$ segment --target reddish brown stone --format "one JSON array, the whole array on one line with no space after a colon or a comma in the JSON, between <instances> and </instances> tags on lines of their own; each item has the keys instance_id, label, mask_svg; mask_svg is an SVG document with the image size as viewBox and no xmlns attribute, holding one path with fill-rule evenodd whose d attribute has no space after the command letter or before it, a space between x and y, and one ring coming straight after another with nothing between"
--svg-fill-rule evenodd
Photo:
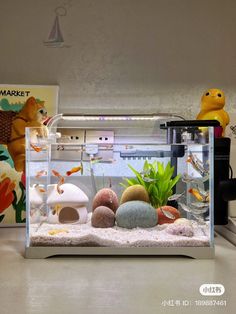
<instances>
[{"instance_id":1,"label":"reddish brown stone","mask_svg":"<svg viewBox=\"0 0 236 314\"><path fill-rule=\"evenodd\" d=\"M94 209L100 206L104 206L109 208L115 213L119 205L118 198L116 194L112 189L108 188L104 188L97 192L97 193L94 198L92 208L94 212Z\"/></svg>"},{"instance_id":2,"label":"reddish brown stone","mask_svg":"<svg viewBox=\"0 0 236 314\"><path fill-rule=\"evenodd\" d=\"M114 226L115 222L115 215L113 211L109 208L104 206L99 206L93 211L91 221L92 226L98 228L109 228Z\"/></svg>"}]
</instances>

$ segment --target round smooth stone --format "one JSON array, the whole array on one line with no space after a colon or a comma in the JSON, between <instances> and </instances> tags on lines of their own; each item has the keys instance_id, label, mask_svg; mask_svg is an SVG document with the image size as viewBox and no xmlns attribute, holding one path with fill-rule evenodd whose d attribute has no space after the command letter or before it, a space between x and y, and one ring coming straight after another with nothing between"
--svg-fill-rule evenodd
<instances>
[{"instance_id":1,"label":"round smooth stone","mask_svg":"<svg viewBox=\"0 0 236 314\"><path fill-rule=\"evenodd\" d=\"M129 201L138 200L146 202L150 203L149 202L149 197L148 193L145 188L141 185L137 185L130 186L125 189L121 197L120 203L122 204Z\"/></svg>"},{"instance_id":2,"label":"round smooth stone","mask_svg":"<svg viewBox=\"0 0 236 314\"><path fill-rule=\"evenodd\" d=\"M193 237L194 233L193 228L191 226L183 224L175 224L175 223L170 225L166 228L166 232L172 235L182 236L189 237Z\"/></svg>"},{"instance_id":3,"label":"round smooth stone","mask_svg":"<svg viewBox=\"0 0 236 314\"><path fill-rule=\"evenodd\" d=\"M174 223L175 224L181 225L179 224L185 225L192 226L192 222L189 220L185 218L179 218L175 220Z\"/></svg>"},{"instance_id":4,"label":"round smooth stone","mask_svg":"<svg viewBox=\"0 0 236 314\"><path fill-rule=\"evenodd\" d=\"M130 201L125 203L124 203L119 206L116 212L116 221L118 226L121 227L129 229L140 227L141 228L148 228L153 227L157 224L158 218L157 214L156 209L152 207L149 203L141 201Z\"/></svg>"},{"instance_id":5,"label":"round smooth stone","mask_svg":"<svg viewBox=\"0 0 236 314\"><path fill-rule=\"evenodd\" d=\"M100 190L99 190L95 196L93 200L92 208L93 210L98 207L100 206L104 206L109 208L115 213L119 205L119 203L118 198L116 194L112 189L108 188L104 188Z\"/></svg>"},{"instance_id":6,"label":"round smooth stone","mask_svg":"<svg viewBox=\"0 0 236 314\"><path fill-rule=\"evenodd\" d=\"M180 218L180 212L175 208L171 206L166 205L159 208L157 208L158 220L158 224L172 223L175 222L176 219Z\"/></svg>"},{"instance_id":7,"label":"round smooth stone","mask_svg":"<svg viewBox=\"0 0 236 314\"><path fill-rule=\"evenodd\" d=\"M93 211L91 219L91 223L93 227L100 228L110 228L114 226L115 224L115 215L113 211L109 208L104 206L99 206Z\"/></svg>"}]
</instances>

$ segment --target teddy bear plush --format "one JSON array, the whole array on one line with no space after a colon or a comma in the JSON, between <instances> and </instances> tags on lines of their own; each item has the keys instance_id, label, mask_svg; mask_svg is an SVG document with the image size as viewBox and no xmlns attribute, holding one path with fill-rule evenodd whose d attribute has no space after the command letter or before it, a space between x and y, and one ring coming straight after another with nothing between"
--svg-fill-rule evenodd
<instances>
[{"instance_id":1,"label":"teddy bear plush","mask_svg":"<svg viewBox=\"0 0 236 314\"><path fill-rule=\"evenodd\" d=\"M13 160L16 171L21 172L21 171L25 172L25 127L34 127L38 128L35 131L37 135L42 137L47 136L47 129L43 122L47 117L47 111L44 106L44 102L38 101L33 97L27 99L25 104L19 113L13 118L11 128L11 133L9 141L7 145L9 153Z\"/></svg>"}]
</instances>

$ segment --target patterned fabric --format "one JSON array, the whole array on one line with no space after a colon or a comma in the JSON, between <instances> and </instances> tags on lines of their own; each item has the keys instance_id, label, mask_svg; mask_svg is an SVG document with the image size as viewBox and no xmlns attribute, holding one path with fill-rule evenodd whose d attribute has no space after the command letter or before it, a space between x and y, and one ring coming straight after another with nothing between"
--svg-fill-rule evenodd
<instances>
[{"instance_id":1,"label":"patterned fabric","mask_svg":"<svg viewBox=\"0 0 236 314\"><path fill-rule=\"evenodd\" d=\"M12 121L14 118L18 113L13 111L0 111L0 144L6 144L9 142L11 134L11 131Z\"/></svg>"}]
</instances>

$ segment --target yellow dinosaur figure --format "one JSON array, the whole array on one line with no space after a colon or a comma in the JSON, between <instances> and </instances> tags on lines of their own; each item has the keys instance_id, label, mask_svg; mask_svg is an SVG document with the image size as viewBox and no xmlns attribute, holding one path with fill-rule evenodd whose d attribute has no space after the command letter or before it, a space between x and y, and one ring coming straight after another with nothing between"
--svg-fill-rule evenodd
<instances>
[{"instance_id":1,"label":"yellow dinosaur figure","mask_svg":"<svg viewBox=\"0 0 236 314\"><path fill-rule=\"evenodd\" d=\"M225 105L225 96L223 91L219 89L208 89L203 95L201 99L201 110L197 116L197 120L215 120L219 121L222 128L223 128L223 132L222 135L224 136L226 127L229 123L229 116L227 112L223 109Z\"/></svg>"}]
</instances>

